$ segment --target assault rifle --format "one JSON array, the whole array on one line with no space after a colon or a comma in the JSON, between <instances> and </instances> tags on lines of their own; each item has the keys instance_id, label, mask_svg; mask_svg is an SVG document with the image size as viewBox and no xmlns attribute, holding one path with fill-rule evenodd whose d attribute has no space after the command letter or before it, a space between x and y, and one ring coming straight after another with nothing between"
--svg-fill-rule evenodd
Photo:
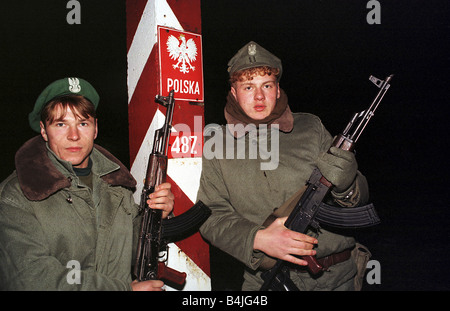
<instances>
[{"instance_id":1,"label":"assault rifle","mask_svg":"<svg viewBox=\"0 0 450 311\"><path fill-rule=\"evenodd\" d=\"M166 181L167 167L167 160L168 140L170 136L174 105L174 91L172 90L167 97L157 95L154 101L166 107L165 123L161 128L155 131L153 146L149 159L146 175L140 201L140 212L142 218L135 265L133 271L134 276L138 281L153 280L157 279L163 280L176 287L180 287L185 283L186 273L177 271L168 267L165 263L168 243L175 242L180 240L196 232L200 226L211 214L210 210L203 202L199 201L187 211L180 215L167 219L162 219L162 211L149 208L147 201L150 194L154 192L155 188Z\"/></svg>"},{"instance_id":2,"label":"assault rifle","mask_svg":"<svg viewBox=\"0 0 450 311\"><path fill-rule=\"evenodd\" d=\"M291 230L302 233L306 233L310 227L316 229L320 229L320 224L324 224L340 228L358 228L370 226L378 224L380 220L372 204L358 207L346 208L337 207L325 204L323 201L332 189L333 185L315 168L306 184L305 189L298 201L294 200L295 204L285 223L286 227ZM349 151L353 151L356 143L384 96L390 86L390 82L393 76L391 75L383 81L372 76L368 78L380 89L368 109L354 115L342 133L336 137L332 143L332 146ZM278 258L272 268L263 272L261 276L264 282L260 290L265 291L270 289L278 291L298 291L297 287L289 277L289 265L284 261ZM315 275L325 270L317 261L314 256L302 256L302 258L308 262L308 268L311 273ZM271 221L275 216L269 216L265 224Z\"/></svg>"}]
</instances>

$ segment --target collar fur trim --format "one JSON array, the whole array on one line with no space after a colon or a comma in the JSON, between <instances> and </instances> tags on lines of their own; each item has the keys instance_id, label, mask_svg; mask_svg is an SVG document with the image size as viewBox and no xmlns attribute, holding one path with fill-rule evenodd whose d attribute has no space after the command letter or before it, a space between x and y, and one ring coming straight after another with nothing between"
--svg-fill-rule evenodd
<instances>
[{"instance_id":1,"label":"collar fur trim","mask_svg":"<svg viewBox=\"0 0 450 311\"><path fill-rule=\"evenodd\" d=\"M47 155L48 150L45 142L39 134L25 143L17 152L15 158L15 162L16 170L20 186L25 196L32 201L39 201L45 199L54 193L64 188L70 187L71 183L69 179L64 176L55 166ZM121 186L132 189L136 186L136 181L123 164L105 149L95 144L96 149L107 158L120 166L120 169L105 175L101 178L106 182L114 186Z\"/></svg>"}]
</instances>

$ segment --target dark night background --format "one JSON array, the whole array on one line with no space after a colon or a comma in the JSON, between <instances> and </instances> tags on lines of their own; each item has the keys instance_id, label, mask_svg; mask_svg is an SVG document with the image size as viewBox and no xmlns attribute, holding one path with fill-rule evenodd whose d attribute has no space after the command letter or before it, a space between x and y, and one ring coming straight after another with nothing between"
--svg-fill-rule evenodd
<instances>
[{"instance_id":1,"label":"dark night background","mask_svg":"<svg viewBox=\"0 0 450 311\"><path fill-rule=\"evenodd\" d=\"M383 80L388 74L394 74L391 87L356 147L360 170L367 176L371 190L371 198L382 220L379 226L358 232L359 239L370 248L374 259L381 263L381 284L364 285L366 291L417 290L446 291L450 289L449 256L449 231L450 222L447 154L449 67L450 2L446 0L413 1L399 0L381 0L381 25L369 25L366 21L366 0L347 0L343 1L321 0L288 1L278 0L203 0L201 8L205 89L205 123L223 123L223 107L228 89L226 65L235 52L250 40L254 40L282 59L284 68L281 86L287 93L292 110L317 114L331 133L336 134L344 128L352 114L367 108L378 89L367 79L371 74ZM27 116L37 96L51 81L67 76L82 76L95 86L101 97L99 109L100 131L97 141L128 165L127 75L125 1L81 0L81 25L67 25L66 1L3 1L0 10L0 128L1 164L0 181L14 170L14 153L33 133L28 125ZM213 282L217 289L234 289L235 280L216 263L213 267Z\"/></svg>"}]
</instances>

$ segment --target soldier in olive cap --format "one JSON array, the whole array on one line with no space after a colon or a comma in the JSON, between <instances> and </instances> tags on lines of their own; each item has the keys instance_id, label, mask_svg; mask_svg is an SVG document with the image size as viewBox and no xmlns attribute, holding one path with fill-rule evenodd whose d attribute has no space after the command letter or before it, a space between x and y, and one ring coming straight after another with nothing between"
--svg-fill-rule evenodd
<instances>
[{"instance_id":1,"label":"soldier in olive cap","mask_svg":"<svg viewBox=\"0 0 450 311\"><path fill-rule=\"evenodd\" d=\"M316 166L334 186L329 201L349 208L368 201L368 186L365 178L357 169L354 153L335 148L327 152L332 142L332 137L316 116L305 113L291 113L287 96L279 84L282 72L281 60L253 41L245 45L228 63L231 86L224 111L228 125L215 129L216 133L225 133L223 155L211 157L204 151L201 177L198 198L211 208L212 214L199 231L215 246L236 258L245 264L243 290L259 290L262 284L261 271L270 267L277 258L293 263L290 277L300 290L354 290L354 278L357 270L350 254L355 245L354 238L340 235L324 229L303 234L289 230L284 225L285 217L280 217L268 225L265 220L305 184ZM260 145L274 139L278 140L278 165L272 169L262 169L260 164L266 160L261 154L251 156L249 151L244 158L233 157L233 144L244 145L250 150L253 145ZM312 276L305 267L307 263L298 256L314 255L329 268L319 276ZM239 125L246 131L233 131ZM266 125L270 128L270 132L264 131Z\"/></svg>"},{"instance_id":2,"label":"soldier in olive cap","mask_svg":"<svg viewBox=\"0 0 450 311\"><path fill-rule=\"evenodd\" d=\"M163 282L156 280L140 282L132 281L131 274L132 258L135 253L136 235L139 231L138 207L135 203L132 194L136 182L124 165L106 150L94 143L98 131L96 113L100 97L91 84L81 78L64 78L51 83L39 96L29 117L30 127L41 134L26 142L18 151L15 158L16 170L0 186L0 289L7 290L162 290ZM170 183L163 183L151 196L149 201L150 207L163 210L163 217L167 216L173 209L173 196Z\"/></svg>"}]
</instances>

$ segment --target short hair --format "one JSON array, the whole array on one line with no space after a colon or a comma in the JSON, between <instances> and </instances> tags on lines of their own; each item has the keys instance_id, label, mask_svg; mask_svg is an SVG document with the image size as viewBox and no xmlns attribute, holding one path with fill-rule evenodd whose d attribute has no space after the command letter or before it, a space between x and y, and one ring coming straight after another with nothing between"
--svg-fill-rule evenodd
<instances>
[{"instance_id":1,"label":"short hair","mask_svg":"<svg viewBox=\"0 0 450 311\"><path fill-rule=\"evenodd\" d=\"M274 74L278 81L280 72L279 68L275 68L267 66L263 66L259 67L256 67L245 69L232 73L230 79L230 83L232 84L238 81L252 80L254 76L261 75L259 76L270 75Z\"/></svg>"},{"instance_id":2,"label":"short hair","mask_svg":"<svg viewBox=\"0 0 450 311\"><path fill-rule=\"evenodd\" d=\"M45 126L45 122L54 123L55 119L64 116L69 108L73 111L76 117L80 118L84 118L88 119L90 117L96 118L96 111L94 106L89 100L84 97L80 95L65 95L52 99L49 103L45 105L41 112L41 120ZM57 116L55 112L55 108L59 105L61 105L63 110L63 116Z\"/></svg>"}]
</instances>

